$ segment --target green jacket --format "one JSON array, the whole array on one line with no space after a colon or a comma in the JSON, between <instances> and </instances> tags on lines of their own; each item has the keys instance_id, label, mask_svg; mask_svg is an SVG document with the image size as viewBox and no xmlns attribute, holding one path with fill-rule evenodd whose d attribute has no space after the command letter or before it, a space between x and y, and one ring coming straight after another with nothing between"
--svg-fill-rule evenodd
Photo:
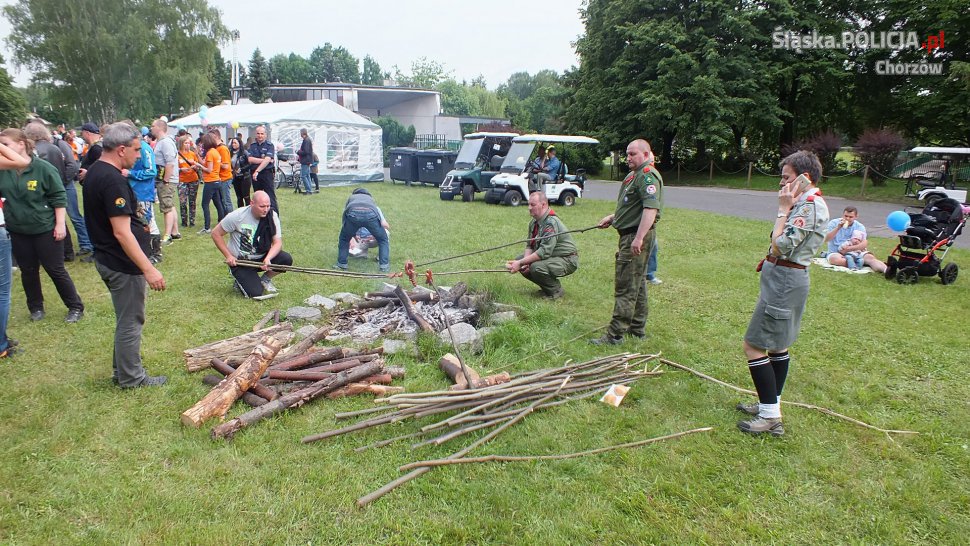
<instances>
[{"instance_id":1,"label":"green jacket","mask_svg":"<svg viewBox=\"0 0 970 546\"><path fill-rule=\"evenodd\" d=\"M55 224L55 216L54 209L67 207L66 194L60 174L54 166L40 158L33 158L31 163L20 175L14 170L0 170L0 194L4 199L4 214L7 230L11 232L26 235L35 235L54 230Z\"/></svg>"},{"instance_id":2,"label":"green jacket","mask_svg":"<svg viewBox=\"0 0 970 546\"><path fill-rule=\"evenodd\" d=\"M613 227L618 230L634 229L639 226L643 211L647 208L657 209L656 223L661 218L663 184L662 177L650 163L645 163L632 172L624 179L618 195L616 209L614 214Z\"/></svg>"},{"instance_id":3,"label":"green jacket","mask_svg":"<svg viewBox=\"0 0 970 546\"><path fill-rule=\"evenodd\" d=\"M539 220L533 219L529 225L529 239L528 248L536 253L541 261L550 257L564 257L577 254L577 248L573 241L571 234L567 233L568 229L554 212L550 209L546 216ZM534 238L549 237L536 241Z\"/></svg>"}]
</instances>

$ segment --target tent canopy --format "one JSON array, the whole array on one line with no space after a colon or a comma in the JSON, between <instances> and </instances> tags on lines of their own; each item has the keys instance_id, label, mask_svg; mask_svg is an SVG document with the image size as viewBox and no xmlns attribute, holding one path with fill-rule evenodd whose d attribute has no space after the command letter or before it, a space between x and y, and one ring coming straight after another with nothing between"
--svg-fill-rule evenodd
<instances>
[{"instance_id":1,"label":"tent canopy","mask_svg":"<svg viewBox=\"0 0 970 546\"><path fill-rule=\"evenodd\" d=\"M299 130L306 128L312 141L315 155L319 158L318 177L321 182L353 182L383 180L382 130L379 125L327 99L322 100L256 104L224 105L208 108L205 121L197 113L168 122L173 126L184 128L194 135L205 126L225 129L229 136L237 132L251 136L256 126L265 125L268 129L268 138L280 149L285 148L298 149L303 141ZM238 124L239 130L232 130L232 124Z\"/></svg>"}]
</instances>

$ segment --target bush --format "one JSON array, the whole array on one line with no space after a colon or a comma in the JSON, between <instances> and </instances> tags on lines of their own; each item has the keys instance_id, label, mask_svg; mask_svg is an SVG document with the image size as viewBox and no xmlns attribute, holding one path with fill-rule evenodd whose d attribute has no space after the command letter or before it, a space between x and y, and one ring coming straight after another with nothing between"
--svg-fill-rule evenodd
<instances>
[{"instance_id":1,"label":"bush","mask_svg":"<svg viewBox=\"0 0 970 546\"><path fill-rule=\"evenodd\" d=\"M405 128L400 122L390 117L381 116L371 120L382 128L382 140L385 148L403 146L409 146L413 144L416 132L413 124Z\"/></svg>"},{"instance_id":2,"label":"bush","mask_svg":"<svg viewBox=\"0 0 970 546\"><path fill-rule=\"evenodd\" d=\"M869 129L864 132L855 143L855 150L862 163L870 166L870 174L874 186L881 186L885 184L885 178L894 166L894 161L898 154L905 146L905 142L902 136L889 129Z\"/></svg>"},{"instance_id":3,"label":"bush","mask_svg":"<svg viewBox=\"0 0 970 546\"><path fill-rule=\"evenodd\" d=\"M799 140L792 144L783 146L782 149L783 157L800 150L807 150L813 152L819 157L823 170L823 174L832 175L838 170L838 165L836 161L836 156L840 149L842 141L840 136L831 131L826 131L807 138Z\"/></svg>"}]
</instances>

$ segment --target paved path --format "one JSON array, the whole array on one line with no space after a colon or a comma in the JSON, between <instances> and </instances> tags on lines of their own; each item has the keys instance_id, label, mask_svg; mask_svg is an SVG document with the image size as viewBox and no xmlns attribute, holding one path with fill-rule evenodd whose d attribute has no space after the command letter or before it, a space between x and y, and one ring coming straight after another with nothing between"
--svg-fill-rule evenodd
<instances>
[{"instance_id":1,"label":"paved path","mask_svg":"<svg viewBox=\"0 0 970 546\"><path fill-rule=\"evenodd\" d=\"M664 206L712 212L723 214L729 213L740 217L774 222L778 195L775 192L711 187L677 186L665 186L664 191ZM903 209L902 205L867 201L853 201L842 198L825 196L832 216L839 216L846 205L852 204L858 207L860 211L859 220L865 225L870 236L895 238L896 234L887 228L884 221L890 212ZM615 201L619 182L607 182L591 180L587 182L584 198ZM954 246L959 248L970 249L970 233L956 239Z\"/></svg>"}]
</instances>

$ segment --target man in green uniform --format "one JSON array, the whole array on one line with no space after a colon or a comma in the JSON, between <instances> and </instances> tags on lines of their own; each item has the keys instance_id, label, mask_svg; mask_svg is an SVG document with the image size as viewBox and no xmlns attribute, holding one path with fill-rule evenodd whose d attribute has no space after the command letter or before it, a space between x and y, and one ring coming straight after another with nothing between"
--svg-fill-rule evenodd
<instances>
[{"instance_id":1,"label":"man in green uniform","mask_svg":"<svg viewBox=\"0 0 970 546\"><path fill-rule=\"evenodd\" d=\"M598 224L598 228L614 227L620 235L615 266L614 309L612 318L605 336L589 341L594 344L620 344L626 334L642 339L645 335L645 325L648 313L646 280L645 273L648 259L656 240L655 226L661 217L663 182L660 173L654 168L652 151L647 141L639 139L630 143L626 150L627 163L631 171L622 183L619 193L615 213L605 217Z\"/></svg>"},{"instance_id":2,"label":"man in green uniform","mask_svg":"<svg viewBox=\"0 0 970 546\"><path fill-rule=\"evenodd\" d=\"M539 286L544 296L551 299L558 299L565 294L558 278L572 274L578 267L578 258L577 249L567 228L551 208L544 192L538 191L531 194L529 198L529 212L533 219L529 226L529 239L524 254L514 260L507 261L506 266L510 273L520 273L529 280Z\"/></svg>"}]
</instances>

